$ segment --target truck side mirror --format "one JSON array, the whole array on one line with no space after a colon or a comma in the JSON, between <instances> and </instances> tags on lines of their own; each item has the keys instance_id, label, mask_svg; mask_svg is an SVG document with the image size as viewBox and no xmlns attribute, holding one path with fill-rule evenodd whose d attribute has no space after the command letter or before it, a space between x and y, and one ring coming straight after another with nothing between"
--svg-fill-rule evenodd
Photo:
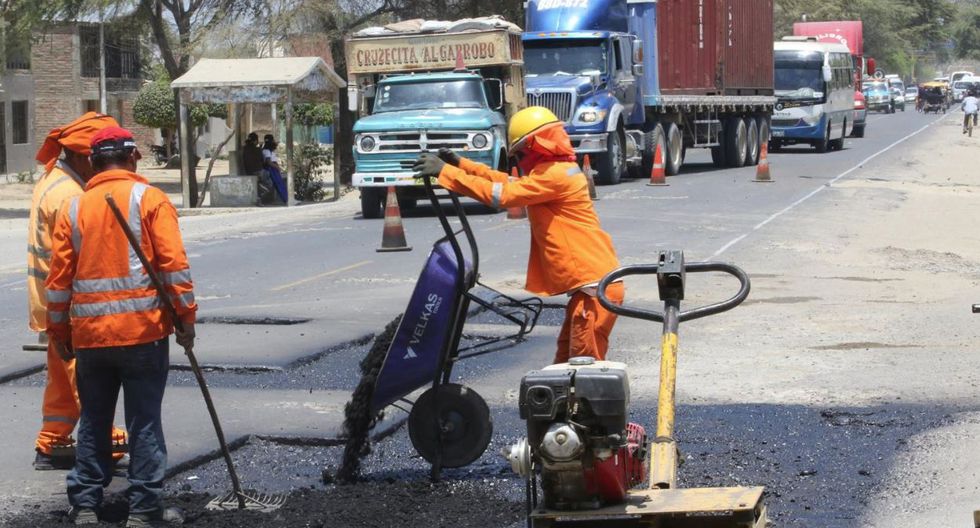
<instances>
[{"instance_id":1,"label":"truck side mirror","mask_svg":"<svg viewBox=\"0 0 980 528\"><path fill-rule=\"evenodd\" d=\"M833 73L830 65L825 63L822 68L823 81L828 83L833 80Z\"/></svg>"},{"instance_id":2,"label":"truck side mirror","mask_svg":"<svg viewBox=\"0 0 980 528\"><path fill-rule=\"evenodd\" d=\"M348 84L347 90L348 94L348 111L356 113L360 110L360 91L356 84Z\"/></svg>"},{"instance_id":3,"label":"truck side mirror","mask_svg":"<svg viewBox=\"0 0 980 528\"><path fill-rule=\"evenodd\" d=\"M643 44L642 40L638 39L634 39L632 43L633 59L633 64L642 64L643 60Z\"/></svg>"},{"instance_id":4,"label":"truck side mirror","mask_svg":"<svg viewBox=\"0 0 980 528\"><path fill-rule=\"evenodd\" d=\"M494 110L499 110L503 108L504 98L503 84L501 80L497 79L486 79L484 82L485 91L490 108Z\"/></svg>"}]
</instances>

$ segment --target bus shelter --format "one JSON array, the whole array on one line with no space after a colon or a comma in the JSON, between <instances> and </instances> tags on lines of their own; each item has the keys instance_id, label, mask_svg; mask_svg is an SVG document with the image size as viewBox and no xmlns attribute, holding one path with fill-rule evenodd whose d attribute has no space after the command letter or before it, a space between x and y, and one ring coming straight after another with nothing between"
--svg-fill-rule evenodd
<instances>
[{"instance_id":1,"label":"bus shelter","mask_svg":"<svg viewBox=\"0 0 980 528\"><path fill-rule=\"evenodd\" d=\"M287 204L295 204L294 169L293 111L294 104L337 102L338 91L346 87L346 82L319 57L285 57L280 58L232 59L201 59L186 73L172 82L171 87L179 92L180 134L180 153L194 152L190 141L191 121L189 105L211 103L229 105L229 124L233 131L235 145L241 145L240 105L261 104L282 105L285 123ZM184 208L189 207L197 198L190 195L190 177L194 168L192 162L193 156L181 155L181 183ZM339 178L334 177L334 198L339 196ZM240 166L236 159L232 166Z\"/></svg>"}]
</instances>

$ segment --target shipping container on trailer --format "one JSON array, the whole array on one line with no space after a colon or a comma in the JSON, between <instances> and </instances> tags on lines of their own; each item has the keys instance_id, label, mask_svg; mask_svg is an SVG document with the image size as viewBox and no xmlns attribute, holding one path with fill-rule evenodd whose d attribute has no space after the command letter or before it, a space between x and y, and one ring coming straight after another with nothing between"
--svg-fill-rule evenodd
<instances>
[{"instance_id":1,"label":"shipping container on trailer","mask_svg":"<svg viewBox=\"0 0 980 528\"><path fill-rule=\"evenodd\" d=\"M678 174L688 148L710 148L716 165L737 167L758 162L761 144L768 140L770 118L775 102L773 83L773 0L528 0L525 38L528 104L548 106L564 121L578 156L590 155L599 172L597 182L613 184L628 174L648 178L658 146L665 156L663 162L669 175Z\"/></svg>"}]
</instances>

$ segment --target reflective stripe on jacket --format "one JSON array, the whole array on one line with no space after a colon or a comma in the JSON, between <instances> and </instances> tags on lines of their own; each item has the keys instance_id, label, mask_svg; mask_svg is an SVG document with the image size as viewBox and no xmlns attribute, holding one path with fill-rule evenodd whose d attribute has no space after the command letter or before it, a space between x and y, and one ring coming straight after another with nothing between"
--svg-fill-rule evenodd
<instances>
[{"instance_id":1,"label":"reflective stripe on jacket","mask_svg":"<svg viewBox=\"0 0 980 528\"><path fill-rule=\"evenodd\" d=\"M197 308L189 267L179 229L176 211L165 194L137 174L121 169L101 173L89 181L84 194L74 199L59 214L53 236L51 270L46 283L48 306L48 330L53 338L63 341L70 339L73 347L81 349L131 345L156 341L172 333L173 325L161 307L150 280L105 200L105 195L111 192L151 265L159 275L183 322L194 323Z\"/></svg>"},{"instance_id":2,"label":"reflective stripe on jacket","mask_svg":"<svg viewBox=\"0 0 980 528\"><path fill-rule=\"evenodd\" d=\"M50 269L51 247L52 235L59 208L69 199L82 194L84 185L82 179L63 162L59 161L52 170L43 176L34 187L28 227L28 266L27 270L28 280L27 284L30 328L34 331L41 332L46 329L46 308L45 283Z\"/></svg>"},{"instance_id":3,"label":"reflective stripe on jacket","mask_svg":"<svg viewBox=\"0 0 980 528\"><path fill-rule=\"evenodd\" d=\"M577 164L569 162L547 162L538 164L527 176L511 183L507 174L493 170L482 164L462 159L458 168L447 163L439 177L439 183L445 188L499 208L526 207L531 227L531 244L525 289L539 295L556 295L599 281L605 274L620 266L609 235L602 229L589 195L587 180Z\"/></svg>"}]
</instances>

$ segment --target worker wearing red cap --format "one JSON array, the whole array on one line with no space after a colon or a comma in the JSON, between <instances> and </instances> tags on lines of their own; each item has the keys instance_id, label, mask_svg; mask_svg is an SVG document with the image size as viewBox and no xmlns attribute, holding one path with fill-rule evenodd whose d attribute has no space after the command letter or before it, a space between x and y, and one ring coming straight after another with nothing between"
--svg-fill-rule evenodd
<instances>
[{"instance_id":1,"label":"worker wearing red cap","mask_svg":"<svg viewBox=\"0 0 980 528\"><path fill-rule=\"evenodd\" d=\"M577 164L573 148L561 121L547 108L529 107L515 114L510 121L508 133L511 155L517 158L520 169L525 176L511 183L507 174L458 156L448 149L439 150L439 156L423 153L414 168L420 175L437 177L440 186L498 208L527 207L531 233L531 244L525 289L539 295L569 294L565 320L559 335L555 363L567 362L570 357L589 356L602 360L606 357L609 336L616 321L616 315L602 307L597 298L596 285L602 277L620 265L610 237L602 228L589 195L587 179ZM620 281L606 289L608 298L618 304L622 303L625 291Z\"/></svg>"},{"instance_id":2,"label":"worker wearing red cap","mask_svg":"<svg viewBox=\"0 0 980 528\"><path fill-rule=\"evenodd\" d=\"M28 230L28 284L29 325L32 330L39 333L41 342L47 342L46 327L46 300L44 284L49 272L52 234L59 209L66 200L82 194L84 185L93 175L89 160L91 139L102 129L119 125L111 116L89 112L65 126L51 130L35 158L45 166L45 173L34 187ZM42 426L35 443L36 454L34 464L36 470L69 469L74 463L72 433L80 415L73 360L60 357L49 344L47 356L47 377L42 408ZM122 447L126 441L125 431L116 427L113 432L114 443ZM121 458L124 453L117 453L116 457Z\"/></svg>"},{"instance_id":3,"label":"worker wearing red cap","mask_svg":"<svg viewBox=\"0 0 980 528\"><path fill-rule=\"evenodd\" d=\"M104 198L110 193L119 204L142 250L175 305L185 331L176 335L179 345L193 347L196 308L190 271L180 233L176 211L165 194L135 172L140 155L130 131L110 126L91 139L91 163L95 176L87 183L85 192L60 210L54 232L50 273L46 282L48 332L54 349L76 354L76 371L81 410L75 465L67 479L70 516L76 524L97 523L104 488L110 481L110 429L119 388L124 392L126 424L130 434L129 515L127 526L148 526L154 523L180 521L180 513L162 506L161 497L167 457L161 421L161 409L169 365L169 335L174 332L174 323L163 309L150 280Z\"/></svg>"}]
</instances>

